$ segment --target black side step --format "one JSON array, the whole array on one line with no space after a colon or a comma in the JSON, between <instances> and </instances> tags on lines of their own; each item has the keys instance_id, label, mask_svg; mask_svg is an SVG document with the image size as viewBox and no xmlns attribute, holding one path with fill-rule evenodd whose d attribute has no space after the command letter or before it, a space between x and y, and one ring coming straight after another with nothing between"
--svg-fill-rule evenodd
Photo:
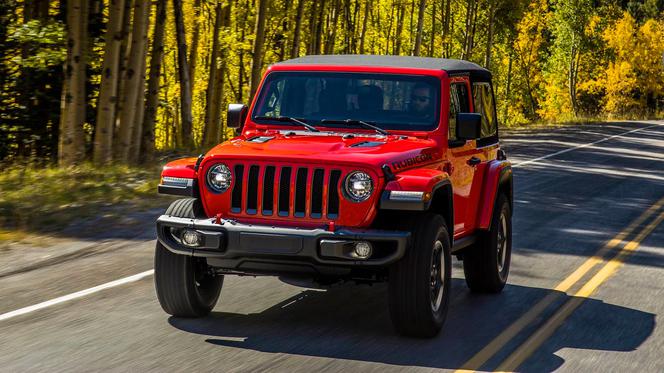
<instances>
[{"instance_id":1,"label":"black side step","mask_svg":"<svg viewBox=\"0 0 664 373\"><path fill-rule=\"evenodd\" d=\"M452 252L450 253L454 253L459 251L471 245L477 241L477 236L475 235L470 235L465 237L455 240L452 248Z\"/></svg>"}]
</instances>

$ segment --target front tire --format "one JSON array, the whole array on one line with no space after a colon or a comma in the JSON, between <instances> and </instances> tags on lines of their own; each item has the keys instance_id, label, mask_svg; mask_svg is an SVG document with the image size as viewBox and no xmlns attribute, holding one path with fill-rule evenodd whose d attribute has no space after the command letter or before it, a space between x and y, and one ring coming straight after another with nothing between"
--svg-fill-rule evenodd
<instances>
[{"instance_id":1,"label":"front tire","mask_svg":"<svg viewBox=\"0 0 664 373\"><path fill-rule=\"evenodd\" d=\"M500 194L497 199L494 208L490 229L479 237L479 241L464 252L463 261L466 283L473 293L500 293L507 282L511 260L512 232L510 205L505 194Z\"/></svg>"},{"instance_id":2,"label":"front tire","mask_svg":"<svg viewBox=\"0 0 664 373\"><path fill-rule=\"evenodd\" d=\"M427 213L416 217L413 222L411 233L411 245L403 258L391 267L389 276L389 306L391 318L394 326L398 333L406 336L419 337L433 337L437 335L442 327L448 311L451 276L450 240L444 218L436 214Z\"/></svg>"},{"instance_id":3,"label":"front tire","mask_svg":"<svg viewBox=\"0 0 664 373\"><path fill-rule=\"evenodd\" d=\"M209 314L217 302L223 283L223 276L215 274L207 264L205 258L176 254L165 248L161 243L156 243L154 267L155 271L155 286L158 299L163 310L169 314L178 317L201 317ZM198 199L183 199L173 202L166 212L167 215L189 218L201 218L203 210Z\"/></svg>"}]
</instances>

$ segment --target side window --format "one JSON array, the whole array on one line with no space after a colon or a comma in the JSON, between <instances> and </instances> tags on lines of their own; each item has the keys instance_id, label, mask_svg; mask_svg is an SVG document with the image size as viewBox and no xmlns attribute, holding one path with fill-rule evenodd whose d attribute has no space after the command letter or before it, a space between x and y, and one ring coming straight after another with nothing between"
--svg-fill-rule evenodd
<instances>
[{"instance_id":1,"label":"side window","mask_svg":"<svg viewBox=\"0 0 664 373\"><path fill-rule=\"evenodd\" d=\"M449 122L449 131L448 136L449 140L456 140L456 114L469 112L469 105L467 84L463 83L453 83L450 87L450 107L448 124Z\"/></svg>"},{"instance_id":2,"label":"side window","mask_svg":"<svg viewBox=\"0 0 664 373\"><path fill-rule=\"evenodd\" d=\"M276 117L281 115L282 98L281 95L284 90L285 81L281 80L276 83L271 85L268 89L268 94L266 97L266 102L263 106L263 111L258 115L263 115L272 117Z\"/></svg>"},{"instance_id":3,"label":"side window","mask_svg":"<svg viewBox=\"0 0 664 373\"><path fill-rule=\"evenodd\" d=\"M473 100L476 113L482 114L481 138L480 141L484 143L479 145L487 145L493 143L497 134L497 125L494 101L492 89L490 84L486 82L473 83Z\"/></svg>"}]
</instances>

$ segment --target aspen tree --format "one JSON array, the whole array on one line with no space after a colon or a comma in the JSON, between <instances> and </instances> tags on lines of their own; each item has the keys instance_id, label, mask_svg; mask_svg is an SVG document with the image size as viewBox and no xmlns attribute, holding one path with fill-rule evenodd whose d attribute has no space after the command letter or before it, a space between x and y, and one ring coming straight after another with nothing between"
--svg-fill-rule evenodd
<instances>
[{"instance_id":1,"label":"aspen tree","mask_svg":"<svg viewBox=\"0 0 664 373\"><path fill-rule=\"evenodd\" d=\"M96 121L96 128L93 152L93 159L96 164L105 164L112 161L113 151L112 147L114 127L116 116L116 102L118 98L118 78L120 70L120 50L122 39L122 25L125 0L110 0L109 9L109 18L105 35L104 60L102 68L102 72Z\"/></svg>"}]
</instances>

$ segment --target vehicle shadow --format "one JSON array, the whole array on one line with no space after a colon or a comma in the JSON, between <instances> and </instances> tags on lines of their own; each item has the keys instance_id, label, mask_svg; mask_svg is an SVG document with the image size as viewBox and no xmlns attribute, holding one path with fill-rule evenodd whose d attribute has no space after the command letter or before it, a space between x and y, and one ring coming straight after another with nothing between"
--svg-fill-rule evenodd
<instances>
[{"instance_id":1,"label":"vehicle shadow","mask_svg":"<svg viewBox=\"0 0 664 373\"><path fill-rule=\"evenodd\" d=\"M613 138L609 141L582 148L541 161L514 168L514 213L513 217L514 235L514 252L526 257L537 257L542 254L558 254L564 256L590 257L658 201L664 194L664 162L661 149L661 142L664 138L664 131L657 127ZM664 256L653 250L644 253L641 249L627 258L626 263L664 269ZM519 139L524 145L517 144L517 148L531 147L548 154L570 148L545 145L553 137L545 136L539 140L536 133L531 134L542 144L532 145L528 133L519 133L509 140ZM587 143L629 130L622 125L599 136L585 138L580 131L561 131L556 134L561 142L572 140ZM656 213L627 235L626 241L632 240L658 214ZM661 227L653 232L642 246L647 246L648 242L658 242ZM603 130L611 127L602 126ZM634 128L644 128L640 125Z\"/></svg>"},{"instance_id":2,"label":"vehicle shadow","mask_svg":"<svg viewBox=\"0 0 664 373\"><path fill-rule=\"evenodd\" d=\"M194 320L170 317L169 323L176 328L191 333L207 336L206 342L224 348L238 348L270 353L277 353L389 364L393 365L451 369L460 368L466 361L541 299L552 291L547 289L508 285L501 295L472 295L468 291L463 280L454 279L452 288L455 295L453 299L444 329L438 337L431 339L414 339L397 336L391 325L387 308L386 286L341 286L324 291L304 290L299 294L258 313L246 314L226 312L213 312L209 317ZM549 353L537 362L537 369L549 371L558 368L563 362L554 352L565 347L619 351L631 351L638 347L654 330L656 315L605 303L599 300L587 299L581 307L584 312L593 314L592 329L611 332L602 334L592 332L576 334L569 345L547 346ZM554 305L560 305L571 298L561 292ZM523 342L521 336L515 342ZM550 308L545 317L554 310ZM500 362L489 361L489 365Z\"/></svg>"}]
</instances>

